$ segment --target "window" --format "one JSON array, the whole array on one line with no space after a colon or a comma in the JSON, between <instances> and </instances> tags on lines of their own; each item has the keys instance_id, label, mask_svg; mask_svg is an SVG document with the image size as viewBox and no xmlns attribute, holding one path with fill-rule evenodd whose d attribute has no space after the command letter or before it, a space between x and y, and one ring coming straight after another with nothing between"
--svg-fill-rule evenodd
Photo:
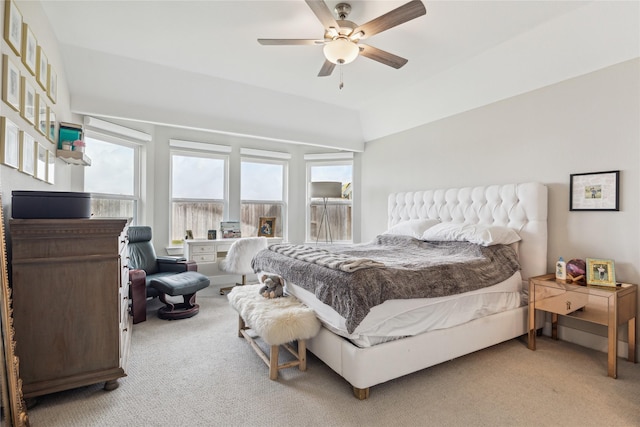
<instances>
[{"instance_id":1,"label":"window","mask_svg":"<svg viewBox=\"0 0 640 427\"><path fill-rule=\"evenodd\" d=\"M225 211L227 166L228 160L227 156L191 151L185 151L171 150L171 244L182 244L187 230L191 230L194 238L207 238L208 230L218 230Z\"/></svg>"},{"instance_id":2,"label":"window","mask_svg":"<svg viewBox=\"0 0 640 427\"><path fill-rule=\"evenodd\" d=\"M241 163L241 230L242 236L257 236L260 217L275 217L275 237L283 237L286 229L285 207L286 169L287 163L283 161L248 158L242 158Z\"/></svg>"},{"instance_id":3,"label":"window","mask_svg":"<svg viewBox=\"0 0 640 427\"><path fill-rule=\"evenodd\" d=\"M91 212L94 217L121 217L132 218L135 224L138 216L139 196L139 158L140 146L137 144L95 133L89 133L85 136L86 154L91 160L91 167L84 167L84 191L91 193Z\"/></svg>"},{"instance_id":4,"label":"window","mask_svg":"<svg viewBox=\"0 0 640 427\"><path fill-rule=\"evenodd\" d=\"M334 156L338 159L307 161L307 182L325 181L342 182L342 198L327 198L327 208L329 228L328 232L324 224L320 228L324 207L324 201L320 198L312 198L308 192L307 241L319 241L348 242L352 241L352 194L353 160L339 160L341 156Z\"/></svg>"}]
</instances>

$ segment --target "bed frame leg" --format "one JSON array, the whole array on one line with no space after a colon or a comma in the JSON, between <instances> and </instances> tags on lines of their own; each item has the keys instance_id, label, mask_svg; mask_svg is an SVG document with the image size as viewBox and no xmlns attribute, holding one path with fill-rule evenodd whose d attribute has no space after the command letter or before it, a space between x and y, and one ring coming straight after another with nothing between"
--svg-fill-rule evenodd
<instances>
[{"instance_id":1,"label":"bed frame leg","mask_svg":"<svg viewBox=\"0 0 640 427\"><path fill-rule=\"evenodd\" d=\"M364 400L368 398L370 393L370 388L360 389L362 388L353 387L353 390L354 396L360 400Z\"/></svg>"}]
</instances>

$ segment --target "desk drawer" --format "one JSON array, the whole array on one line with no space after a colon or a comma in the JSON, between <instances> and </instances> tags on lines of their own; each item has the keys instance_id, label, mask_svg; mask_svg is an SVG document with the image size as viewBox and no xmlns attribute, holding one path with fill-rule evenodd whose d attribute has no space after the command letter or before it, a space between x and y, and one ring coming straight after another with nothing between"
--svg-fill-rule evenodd
<instances>
[{"instance_id":1,"label":"desk drawer","mask_svg":"<svg viewBox=\"0 0 640 427\"><path fill-rule=\"evenodd\" d=\"M191 259L197 263L211 262L215 262L216 258L215 253L205 254L197 254L197 253L192 255Z\"/></svg>"},{"instance_id":2,"label":"desk drawer","mask_svg":"<svg viewBox=\"0 0 640 427\"><path fill-rule=\"evenodd\" d=\"M212 244L208 245L202 244L196 244L194 245L190 245L190 249L191 251L194 255L199 254L210 254L215 253L215 246Z\"/></svg>"}]
</instances>

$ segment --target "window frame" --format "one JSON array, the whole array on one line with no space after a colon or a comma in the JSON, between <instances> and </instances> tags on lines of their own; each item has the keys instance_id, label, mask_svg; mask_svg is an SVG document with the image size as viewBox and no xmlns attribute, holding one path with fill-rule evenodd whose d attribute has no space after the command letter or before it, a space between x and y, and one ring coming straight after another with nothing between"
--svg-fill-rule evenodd
<instances>
[{"instance_id":1,"label":"window frame","mask_svg":"<svg viewBox=\"0 0 640 427\"><path fill-rule=\"evenodd\" d=\"M133 212L134 214L131 223L133 225L137 224L138 219L142 217L141 206L142 190L141 186L142 160L142 151L144 144L125 137L119 137L111 135L98 131L90 129L84 130L85 138L89 138L102 141L101 142L132 148L134 153L133 161L134 165L133 195L118 194L112 193L107 193L91 192L93 198L112 200L131 200L134 204ZM83 187L86 192L86 173L87 169L83 169Z\"/></svg>"},{"instance_id":2,"label":"window frame","mask_svg":"<svg viewBox=\"0 0 640 427\"><path fill-rule=\"evenodd\" d=\"M252 163L258 163L278 165L282 166L282 189L281 200L260 200L242 199L242 192L240 192L240 212L242 212L242 207L244 203L251 204L264 204L281 205L282 218L281 221L282 236L277 236L275 237L286 239L288 232L288 173L289 163L288 159L278 158L269 156L267 157L262 157L244 154L240 157L240 178L242 175L243 162ZM240 182L240 188L242 188L242 182Z\"/></svg>"},{"instance_id":3,"label":"window frame","mask_svg":"<svg viewBox=\"0 0 640 427\"><path fill-rule=\"evenodd\" d=\"M352 195L351 199L342 199L338 200L332 199L327 199L327 206L338 206L342 205L351 207L351 239L347 240L337 240L333 239L333 244L349 244L353 243L353 233L354 235L353 224L354 218L353 211L354 207L353 204L354 196L353 192L354 188L354 161L352 156L348 156L328 155L325 157L318 155L313 158L306 158L306 181L305 198L306 202L305 213L305 241L308 243L314 243L317 241L311 237L311 207L314 205L323 206L322 200L317 198L311 198L310 192L311 174L311 168L319 166L330 166L351 165L351 187Z\"/></svg>"},{"instance_id":4,"label":"window frame","mask_svg":"<svg viewBox=\"0 0 640 427\"><path fill-rule=\"evenodd\" d=\"M229 211L229 155L216 150L206 151L176 146L170 146L169 153L169 216L168 227L169 245L174 246L178 245L172 239L173 234L172 230L173 220L173 206L174 202L185 203L200 203L204 202L213 203L217 203L222 202L223 206L222 220L228 219ZM217 159L223 161L223 199L185 198L173 198L173 175L174 171L173 162L174 155L200 158Z\"/></svg>"}]
</instances>

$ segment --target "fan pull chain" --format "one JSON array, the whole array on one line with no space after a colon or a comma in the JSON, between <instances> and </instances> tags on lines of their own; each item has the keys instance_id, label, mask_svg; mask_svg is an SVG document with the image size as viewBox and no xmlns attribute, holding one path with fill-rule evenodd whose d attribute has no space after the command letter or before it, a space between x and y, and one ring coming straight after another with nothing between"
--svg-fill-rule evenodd
<instances>
[{"instance_id":1,"label":"fan pull chain","mask_svg":"<svg viewBox=\"0 0 640 427\"><path fill-rule=\"evenodd\" d=\"M344 86L343 79L343 62L345 61L340 61L339 64L340 78L339 89L342 90Z\"/></svg>"}]
</instances>

